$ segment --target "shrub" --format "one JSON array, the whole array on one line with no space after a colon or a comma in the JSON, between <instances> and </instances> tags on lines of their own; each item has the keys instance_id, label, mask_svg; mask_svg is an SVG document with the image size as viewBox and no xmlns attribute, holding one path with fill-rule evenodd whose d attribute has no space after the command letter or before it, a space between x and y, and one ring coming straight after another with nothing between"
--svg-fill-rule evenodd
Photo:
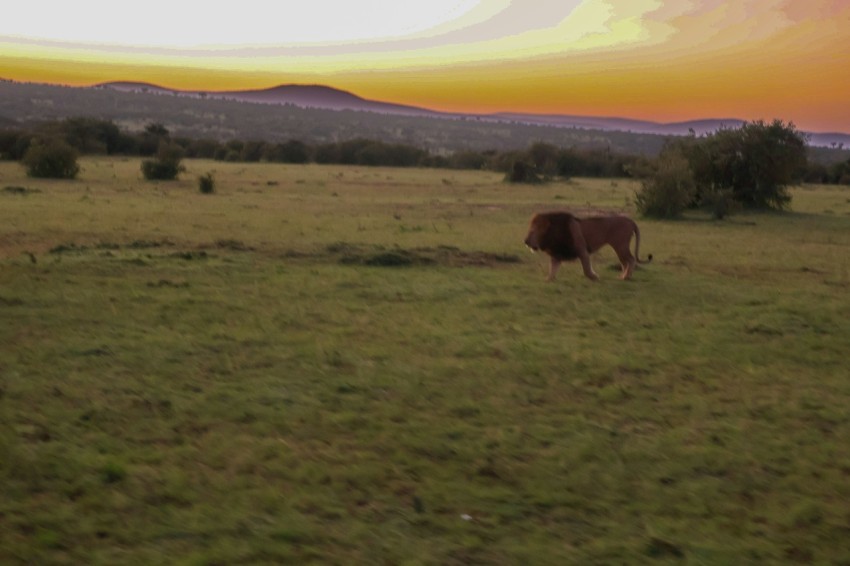
<instances>
[{"instance_id":1,"label":"shrub","mask_svg":"<svg viewBox=\"0 0 850 566\"><path fill-rule=\"evenodd\" d=\"M635 196L635 201L639 212L644 215L661 218L670 218L678 216L693 202L696 192L696 188L692 172L687 159L677 152L668 152L662 154L652 166L651 171L642 181L642 186Z\"/></svg>"},{"instance_id":2,"label":"shrub","mask_svg":"<svg viewBox=\"0 0 850 566\"><path fill-rule=\"evenodd\" d=\"M850 185L850 160L849 160L835 164L829 169L829 176L830 182L845 185Z\"/></svg>"},{"instance_id":3,"label":"shrub","mask_svg":"<svg viewBox=\"0 0 850 566\"><path fill-rule=\"evenodd\" d=\"M141 170L146 180L171 180L176 179L177 175L184 170L181 162L183 151L180 147L175 144L165 142L160 143L156 158L151 160L146 160L141 163Z\"/></svg>"},{"instance_id":4,"label":"shrub","mask_svg":"<svg viewBox=\"0 0 850 566\"><path fill-rule=\"evenodd\" d=\"M198 178L200 192L204 194L212 194L215 189L215 184L212 172L208 172L207 174L203 175Z\"/></svg>"},{"instance_id":5,"label":"shrub","mask_svg":"<svg viewBox=\"0 0 850 566\"><path fill-rule=\"evenodd\" d=\"M537 174L533 165L531 165L523 161L515 161L511 167L511 169L506 175L505 180L512 183L525 183L534 184L541 183L542 179Z\"/></svg>"},{"instance_id":6,"label":"shrub","mask_svg":"<svg viewBox=\"0 0 850 566\"><path fill-rule=\"evenodd\" d=\"M559 155L560 151L558 147L546 143L538 142L531 145L528 151L528 156L537 171L548 177L555 176L558 172Z\"/></svg>"},{"instance_id":7,"label":"shrub","mask_svg":"<svg viewBox=\"0 0 850 566\"><path fill-rule=\"evenodd\" d=\"M697 184L697 200L702 201L704 196L718 189L730 189L736 201L749 208L784 208L791 200L786 187L801 178L806 169L807 160L805 135L797 131L794 125L776 120L770 123L759 121L745 123L740 129L722 129L703 138L693 137L678 141L674 145L688 160Z\"/></svg>"},{"instance_id":8,"label":"shrub","mask_svg":"<svg viewBox=\"0 0 850 566\"><path fill-rule=\"evenodd\" d=\"M26 167L28 175L32 177L70 179L75 178L79 171L79 167L77 163L78 153L66 142L56 139L48 140L33 140L22 159L22 163Z\"/></svg>"},{"instance_id":9,"label":"shrub","mask_svg":"<svg viewBox=\"0 0 850 566\"><path fill-rule=\"evenodd\" d=\"M141 169L146 180L172 180L176 178L180 171L179 163L156 160L146 160L142 162Z\"/></svg>"},{"instance_id":10,"label":"shrub","mask_svg":"<svg viewBox=\"0 0 850 566\"><path fill-rule=\"evenodd\" d=\"M0 130L0 160L21 160L28 150L32 140L32 135L28 133L20 131L4 131Z\"/></svg>"},{"instance_id":11,"label":"shrub","mask_svg":"<svg viewBox=\"0 0 850 566\"><path fill-rule=\"evenodd\" d=\"M105 153L110 155L114 154L126 144L126 139L122 134L118 126L110 121L84 117L66 118L57 125L57 129L68 143L82 154Z\"/></svg>"}]
</instances>

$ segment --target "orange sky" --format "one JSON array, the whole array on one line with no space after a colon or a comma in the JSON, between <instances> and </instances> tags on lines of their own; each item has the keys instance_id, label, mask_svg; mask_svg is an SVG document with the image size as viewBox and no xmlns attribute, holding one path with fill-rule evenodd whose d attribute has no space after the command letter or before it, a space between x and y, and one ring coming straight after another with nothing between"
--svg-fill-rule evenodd
<instances>
[{"instance_id":1,"label":"orange sky","mask_svg":"<svg viewBox=\"0 0 850 566\"><path fill-rule=\"evenodd\" d=\"M268 87L284 83L318 83L348 90L364 97L443 110L473 112L505 111L615 116L663 121L709 118L784 119L807 131L850 131L850 0L431 0L427 3L398 0L311 0L309 7L284 1L239 0L239 14L212 7L208 2L149 0L132 12L107 0L50 1L30 0L0 19L0 78L79 85L116 80L144 81L180 89L224 90Z\"/></svg>"}]
</instances>

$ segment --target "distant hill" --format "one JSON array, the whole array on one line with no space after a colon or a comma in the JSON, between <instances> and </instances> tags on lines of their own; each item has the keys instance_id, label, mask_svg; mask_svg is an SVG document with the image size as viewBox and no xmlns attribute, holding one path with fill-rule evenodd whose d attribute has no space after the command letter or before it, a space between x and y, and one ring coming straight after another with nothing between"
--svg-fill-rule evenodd
<instances>
[{"instance_id":1,"label":"distant hill","mask_svg":"<svg viewBox=\"0 0 850 566\"><path fill-rule=\"evenodd\" d=\"M502 119L525 123L564 127L573 127L595 129L606 131L621 131L669 136L702 135L709 134L723 128L739 128L746 122L736 118L717 119L708 119L668 123L661 123L621 118L592 117L563 115L537 115L506 113L500 113L492 116ZM842 144L850 149L850 135L842 133L807 133L810 145L827 147Z\"/></svg>"},{"instance_id":2,"label":"distant hill","mask_svg":"<svg viewBox=\"0 0 850 566\"><path fill-rule=\"evenodd\" d=\"M96 85L91 88L106 88L122 92L150 93L153 94L176 94L179 92L152 84L141 82L111 82Z\"/></svg>"},{"instance_id":3,"label":"distant hill","mask_svg":"<svg viewBox=\"0 0 850 566\"><path fill-rule=\"evenodd\" d=\"M535 142L545 142L562 147L605 148L624 153L655 155L670 136L707 133L722 127L739 127L742 121L734 119L713 119L666 124L624 118L501 113L483 115L447 113L421 108L365 99L352 93L320 85L284 85L262 90L224 91L178 91L152 84L135 82L112 82L90 87L74 87L0 80L0 127L13 127L40 121L85 116L111 120L130 131L138 131L151 122L163 123L175 135L195 138L283 141L295 139L314 144L364 138L414 145L438 154L466 150L504 150L523 149ZM846 159L845 153L833 148L839 144L850 149L850 134L811 134L810 144L825 146L825 160Z\"/></svg>"},{"instance_id":4,"label":"distant hill","mask_svg":"<svg viewBox=\"0 0 850 566\"><path fill-rule=\"evenodd\" d=\"M661 135L687 135L692 131L698 135L712 132L723 127L736 128L745 122L737 119L711 119L667 124L626 118L565 115L544 115L521 113L465 114L439 112L422 108L365 99L349 92L321 85L303 85L289 84L261 90L231 91L188 91L172 90L146 83L120 82L98 84L95 88L113 89L123 92L162 94L197 98L218 99L267 104L289 104L304 108L317 108L335 110L351 110L402 115L453 118L468 118L496 122L519 123L531 125L656 134Z\"/></svg>"},{"instance_id":5,"label":"distant hill","mask_svg":"<svg viewBox=\"0 0 850 566\"><path fill-rule=\"evenodd\" d=\"M168 94L196 98L215 99L267 104L293 105L303 108L311 108L335 110L350 110L413 116L437 116L442 113L420 108L365 99L349 92L321 85L308 85L288 84L260 90L224 91L188 91L172 90L146 83L120 82L101 83L94 88L110 89L126 92L161 94Z\"/></svg>"},{"instance_id":6,"label":"distant hill","mask_svg":"<svg viewBox=\"0 0 850 566\"><path fill-rule=\"evenodd\" d=\"M565 115L542 115L507 113L500 113L492 116L500 119L553 126L568 127L580 127L585 128L665 135L687 135L692 132L698 135L714 132L723 127L732 128L740 127L745 121L736 119L711 119L672 123L663 123L615 117L596 117Z\"/></svg>"},{"instance_id":7,"label":"distant hill","mask_svg":"<svg viewBox=\"0 0 850 566\"><path fill-rule=\"evenodd\" d=\"M260 90L226 91L185 91L173 90L146 83L122 82L102 83L96 87L117 90L123 92L138 92L257 103L292 105L304 108L363 111L394 115L451 118L468 118L485 121L519 123L531 125L651 134L666 136L701 135L711 133L723 128L737 128L746 122L737 118L706 119L669 123L665 123L616 117L604 117L565 115L544 115L521 113L467 114L447 113L422 108L365 99L349 92L322 85L308 85L288 84ZM825 146L843 144L850 147L850 135L841 133L809 133L810 145Z\"/></svg>"}]
</instances>

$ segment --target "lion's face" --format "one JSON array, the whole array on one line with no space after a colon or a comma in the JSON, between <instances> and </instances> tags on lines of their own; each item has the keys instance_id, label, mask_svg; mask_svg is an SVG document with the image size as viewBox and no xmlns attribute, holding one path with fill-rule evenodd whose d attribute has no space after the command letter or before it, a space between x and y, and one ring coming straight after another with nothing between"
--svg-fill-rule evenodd
<instances>
[{"instance_id":1,"label":"lion's face","mask_svg":"<svg viewBox=\"0 0 850 566\"><path fill-rule=\"evenodd\" d=\"M543 236L549 228L550 221L548 217L543 215L538 214L533 217L530 223L528 234L524 242L532 251L538 251L540 248Z\"/></svg>"}]
</instances>

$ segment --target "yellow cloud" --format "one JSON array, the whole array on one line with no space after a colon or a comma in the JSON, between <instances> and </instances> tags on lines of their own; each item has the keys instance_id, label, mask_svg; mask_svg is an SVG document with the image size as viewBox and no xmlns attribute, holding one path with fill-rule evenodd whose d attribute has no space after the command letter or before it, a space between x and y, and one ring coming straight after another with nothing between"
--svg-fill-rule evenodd
<instances>
[{"instance_id":1,"label":"yellow cloud","mask_svg":"<svg viewBox=\"0 0 850 566\"><path fill-rule=\"evenodd\" d=\"M448 110L473 112L512 111L615 115L662 120L681 120L700 117L783 118L813 129L850 129L850 72L850 25L850 6L843 0L811 0L804 4L795 0L564 0L563 4L544 0L484 0L459 18L399 40L297 47L193 51L113 49L108 47L28 43L0 38L0 77L80 84L117 80L141 80L181 89L216 89L261 88L287 82L322 83L351 90L365 97Z\"/></svg>"}]
</instances>

